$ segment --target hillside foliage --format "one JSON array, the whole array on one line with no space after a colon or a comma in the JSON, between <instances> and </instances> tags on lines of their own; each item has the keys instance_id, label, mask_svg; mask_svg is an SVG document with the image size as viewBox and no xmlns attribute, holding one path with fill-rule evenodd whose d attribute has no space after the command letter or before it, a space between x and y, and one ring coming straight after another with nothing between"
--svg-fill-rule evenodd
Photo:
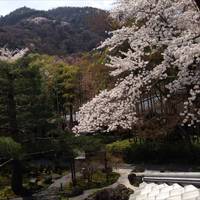
<instances>
[{"instance_id":1,"label":"hillside foliage","mask_svg":"<svg viewBox=\"0 0 200 200\"><path fill-rule=\"evenodd\" d=\"M5 46L11 49L19 48L19 49L27 47L34 52L40 53L44 53L52 55L63 55L72 54L80 52L89 51L98 46L102 40L104 40L107 36L106 31L110 31L112 28L112 23L107 12L102 10L87 7L85 8L78 8L62 7L47 11L39 11L35 10L25 7L16 10L11 13L10 14L0 18L0 46L3 47Z\"/></svg>"}]
</instances>

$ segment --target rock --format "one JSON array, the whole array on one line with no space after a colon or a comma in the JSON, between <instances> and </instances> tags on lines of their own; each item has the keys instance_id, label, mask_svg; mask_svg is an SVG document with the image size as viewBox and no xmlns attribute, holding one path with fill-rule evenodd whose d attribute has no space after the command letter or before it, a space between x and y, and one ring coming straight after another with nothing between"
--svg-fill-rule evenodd
<instances>
[{"instance_id":1,"label":"rock","mask_svg":"<svg viewBox=\"0 0 200 200\"><path fill-rule=\"evenodd\" d=\"M51 184L52 182L52 176L47 176L45 177L43 182L46 184Z\"/></svg>"},{"instance_id":2,"label":"rock","mask_svg":"<svg viewBox=\"0 0 200 200\"><path fill-rule=\"evenodd\" d=\"M138 173L138 172L141 173L145 171L145 168L142 166L135 166L133 172Z\"/></svg>"},{"instance_id":3,"label":"rock","mask_svg":"<svg viewBox=\"0 0 200 200\"><path fill-rule=\"evenodd\" d=\"M77 186L78 187L74 187L72 191L72 196L77 196L83 194L83 189Z\"/></svg>"},{"instance_id":4,"label":"rock","mask_svg":"<svg viewBox=\"0 0 200 200\"><path fill-rule=\"evenodd\" d=\"M56 180L62 177L61 175L57 174L53 174L52 177L53 180Z\"/></svg>"},{"instance_id":5,"label":"rock","mask_svg":"<svg viewBox=\"0 0 200 200\"><path fill-rule=\"evenodd\" d=\"M111 173L113 171L112 167L108 167L106 170L105 168L101 170L103 171L101 172L106 173Z\"/></svg>"},{"instance_id":6,"label":"rock","mask_svg":"<svg viewBox=\"0 0 200 200\"><path fill-rule=\"evenodd\" d=\"M93 195L85 199L86 200L128 200L130 195L133 193L133 190L127 188L123 185L118 185L117 187L113 188L104 189L99 191Z\"/></svg>"},{"instance_id":7,"label":"rock","mask_svg":"<svg viewBox=\"0 0 200 200\"><path fill-rule=\"evenodd\" d=\"M30 184L36 184L37 180L36 178L31 178L29 181Z\"/></svg>"},{"instance_id":8,"label":"rock","mask_svg":"<svg viewBox=\"0 0 200 200\"><path fill-rule=\"evenodd\" d=\"M142 176L138 176L134 173L132 173L128 175L128 179L131 185L138 186L141 182L142 184Z\"/></svg>"},{"instance_id":9,"label":"rock","mask_svg":"<svg viewBox=\"0 0 200 200\"><path fill-rule=\"evenodd\" d=\"M73 187L71 192L61 192L59 193L63 195L61 196L69 197L73 197L78 196L82 194L83 194L84 190L83 192L83 189L77 186L75 187Z\"/></svg>"}]
</instances>

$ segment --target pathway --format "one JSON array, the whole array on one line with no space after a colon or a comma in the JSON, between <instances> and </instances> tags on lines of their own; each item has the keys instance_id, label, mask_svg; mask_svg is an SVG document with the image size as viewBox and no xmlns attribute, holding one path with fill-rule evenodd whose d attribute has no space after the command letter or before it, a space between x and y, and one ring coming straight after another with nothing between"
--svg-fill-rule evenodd
<instances>
[{"instance_id":1,"label":"pathway","mask_svg":"<svg viewBox=\"0 0 200 200\"><path fill-rule=\"evenodd\" d=\"M136 188L130 184L128 179L128 175L129 175L133 168L131 165L127 165L125 164L120 167L116 169L114 169L114 172L116 172L120 174L120 176L116 183L113 184L109 186L102 188L86 190L83 194L72 198L69 198L69 200L83 200L89 196L95 193L96 191L108 188L115 188L117 185L122 184L129 188L134 190ZM36 200L60 200L59 195L60 188L61 184L64 186L71 181L71 174L68 174L68 175L61 177L63 178L58 179L53 183L45 190L40 192L33 195L33 199ZM15 200L22 200L22 198L18 198L16 199L12 199Z\"/></svg>"},{"instance_id":2,"label":"pathway","mask_svg":"<svg viewBox=\"0 0 200 200\"><path fill-rule=\"evenodd\" d=\"M54 181L54 183L53 183L45 190L40 192L33 195L34 199L35 200L60 200L59 195L60 189L62 184L62 186L64 186L70 182L71 180L71 174L69 174L67 175L62 177Z\"/></svg>"}]
</instances>

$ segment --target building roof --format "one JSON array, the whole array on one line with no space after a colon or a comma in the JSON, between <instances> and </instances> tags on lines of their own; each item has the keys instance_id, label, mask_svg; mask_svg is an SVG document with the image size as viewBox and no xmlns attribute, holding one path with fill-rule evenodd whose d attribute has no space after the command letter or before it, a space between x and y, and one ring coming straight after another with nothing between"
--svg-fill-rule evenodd
<instances>
[{"instance_id":1,"label":"building roof","mask_svg":"<svg viewBox=\"0 0 200 200\"><path fill-rule=\"evenodd\" d=\"M200 200L200 190L196 187L192 185L180 186L182 185L176 184L170 185L163 183L165 184L159 184L151 183L149 184L144 182L140 184L139 188L135 190L134 194L131 195L129 199L130 200Z\"/></svg>"}]
</instances>

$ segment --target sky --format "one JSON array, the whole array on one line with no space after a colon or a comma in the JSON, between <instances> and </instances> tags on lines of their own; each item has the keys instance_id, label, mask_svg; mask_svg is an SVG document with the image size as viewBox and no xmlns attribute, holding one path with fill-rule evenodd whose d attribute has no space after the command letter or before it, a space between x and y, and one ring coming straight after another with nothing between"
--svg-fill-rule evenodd
<instances>
[{"instance_id":1,"label":"sky","mask_svg":"<svg viewBox=\"0 0 200 200\"><path fill-rule=\"evenodd\" d=\"M39 10L46 10L58 7L69 6L80 7L89 6L104 9L108 10L111 9L115 0L0 0L0 15L4 15L8 14L16 9L24 6L32 8Z\"/></svg>"}]
</instances>

